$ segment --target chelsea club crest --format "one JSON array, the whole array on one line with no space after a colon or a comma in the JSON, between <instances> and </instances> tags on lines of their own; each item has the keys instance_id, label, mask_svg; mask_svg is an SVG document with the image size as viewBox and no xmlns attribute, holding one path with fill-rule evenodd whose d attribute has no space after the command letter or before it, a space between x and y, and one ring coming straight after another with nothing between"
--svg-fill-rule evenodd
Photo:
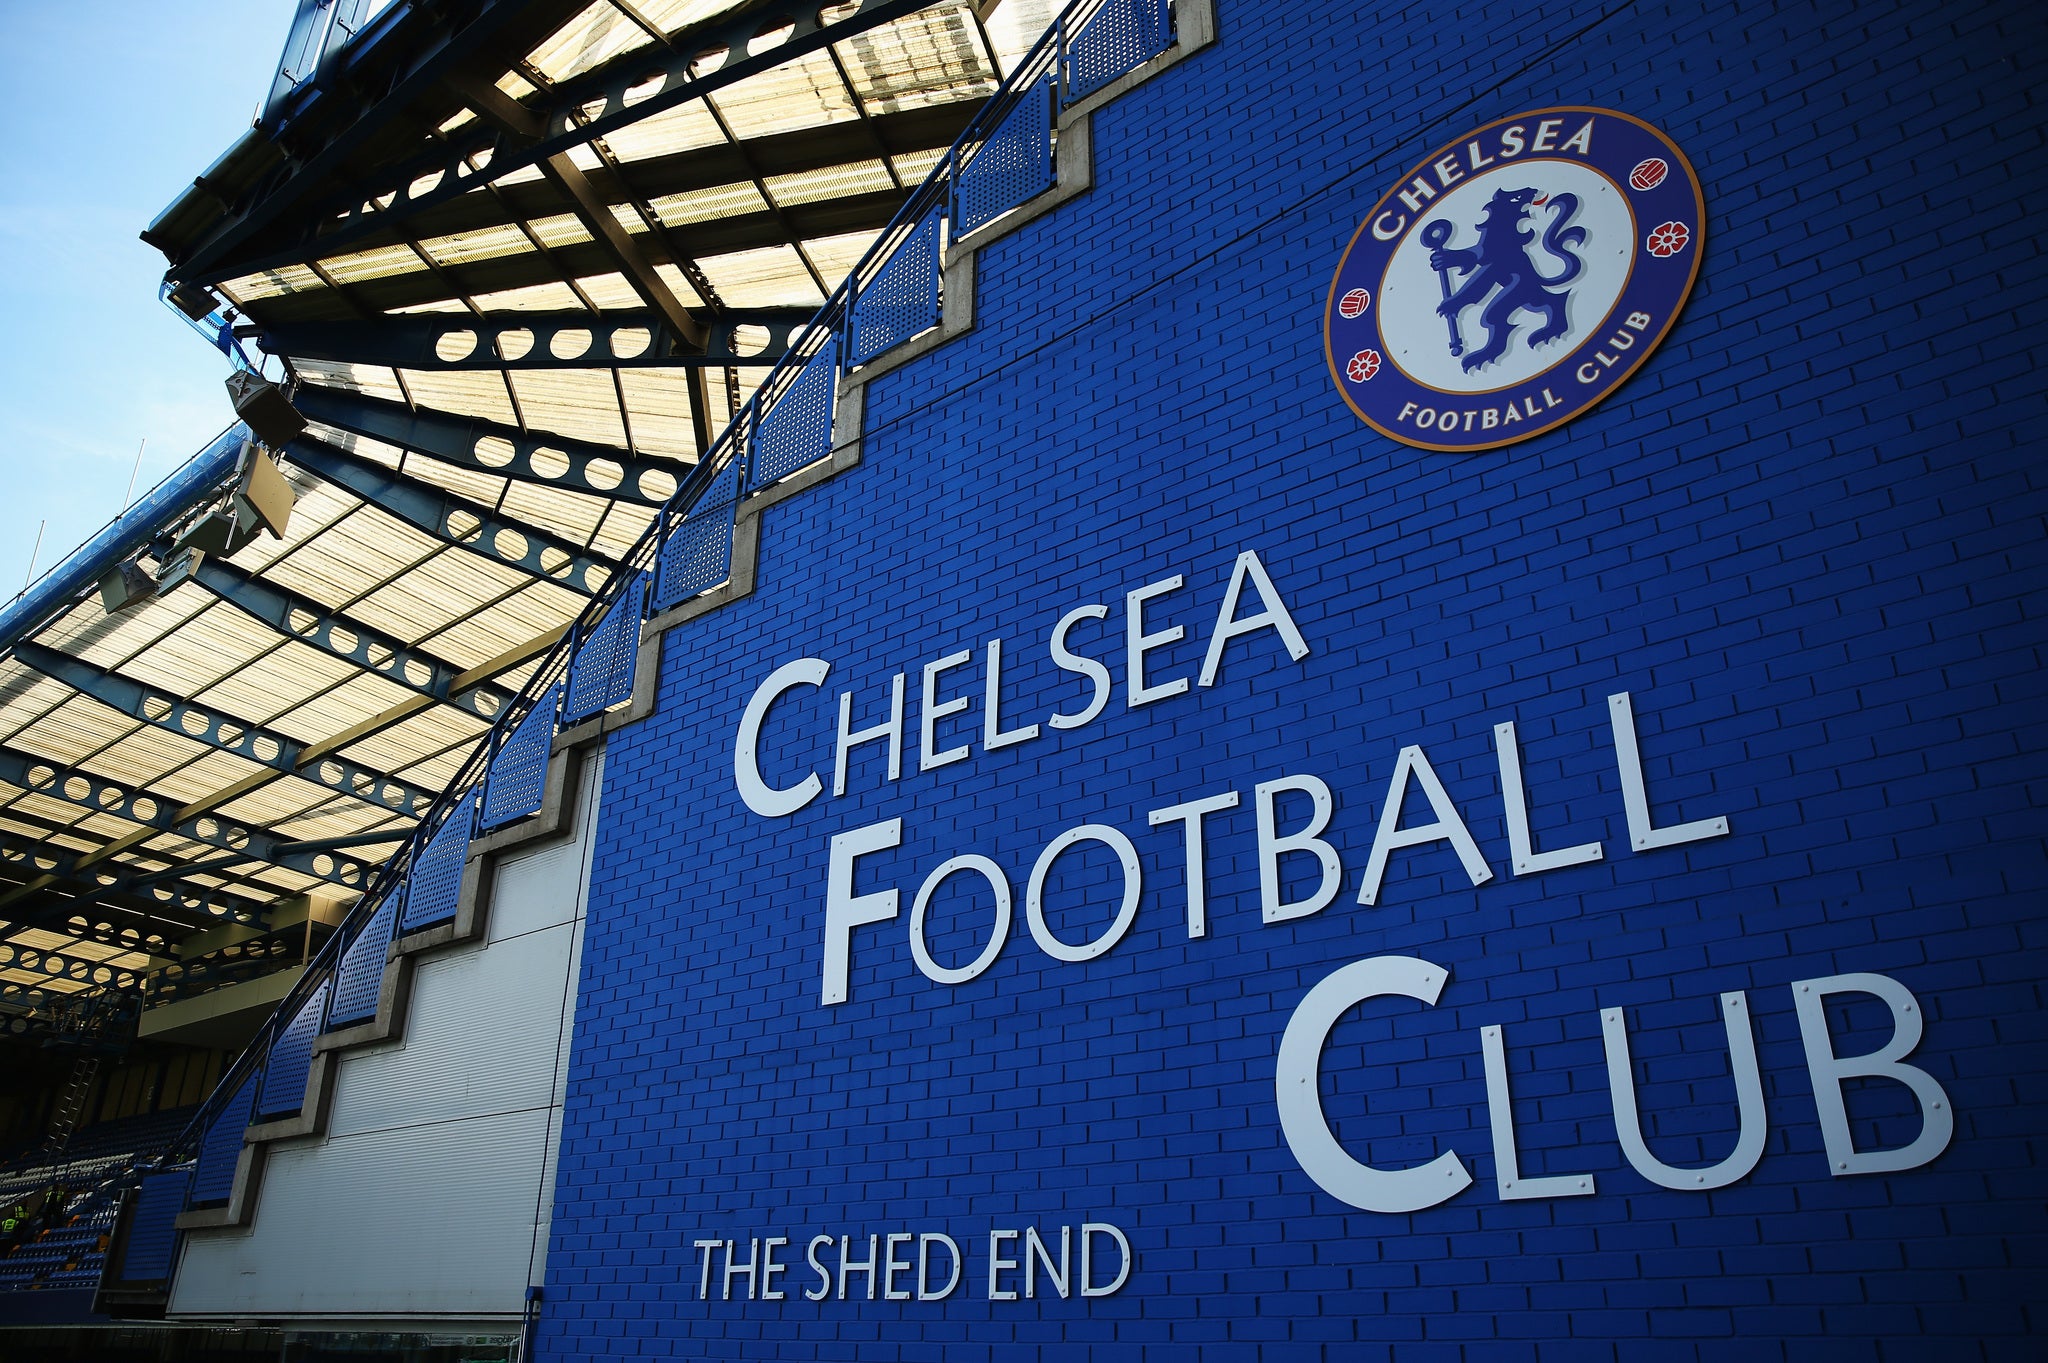
<instances>
[{"instance_id":1,"label":"chelsea club crest","mask_svg":"<svg viewBox=\"0 0 2048 1363\"><path fill-rule=\"evenodd\" d=\"M1413 446L1453 452L1494 448L1550 430L1597 405L1646 360L1676 320L1696 276L1703 246L1704 200L1695 172L1670 138L1636 118L1604 108L1540 109L1497 120L1437 149L1382 198L1356 232L1336 272L1324 318L1325 349L1338 390L1355 412L1376 430Z\"/></svg>"}]
</instances>

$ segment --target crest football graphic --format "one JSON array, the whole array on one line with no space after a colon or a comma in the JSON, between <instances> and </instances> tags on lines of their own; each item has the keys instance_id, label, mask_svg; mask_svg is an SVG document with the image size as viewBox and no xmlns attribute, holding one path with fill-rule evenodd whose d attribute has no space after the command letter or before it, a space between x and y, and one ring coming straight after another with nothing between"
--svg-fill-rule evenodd
<instances>
[{"instance_id":1,"label":"crest football graphic","mask_svg":"<svg viewBox=\"0 0 2048 1363\"><path fill-rule=\"evenodd\" d=\"M1325 312L1325 348L1337 388L1351 408L1377 430L1413 446L1452 451L1494 448L1552 429L1600 402L1642 364L1678 317L1697 272L1705 214L1697 177L1677 146L1656 129L1625 114L1598 108L1552 108L1502 118L1446 144L1391 189L1360 226L1340 263Z\"/></svg>"}]
</instances>

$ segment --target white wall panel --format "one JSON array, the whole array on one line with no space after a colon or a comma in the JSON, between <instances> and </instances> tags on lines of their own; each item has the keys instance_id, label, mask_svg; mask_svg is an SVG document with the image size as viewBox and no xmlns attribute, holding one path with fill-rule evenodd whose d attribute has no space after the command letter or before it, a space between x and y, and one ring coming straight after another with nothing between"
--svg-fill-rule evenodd
<instances>
[{"instance_id":1,"label":"white wall panel","mask_svg":"<svg viewBox=\"0 0 2048 1363\"><path fill-rule=\"evenodd\" d=\"M531 1257L535 1207L553 1109L544 1107L416 1127L394 1128L274 1148L254 1224L243 1231L188 1234L171 1301L173 1314L258 1315L488 1316L519 1312Z\"/></svg>"},{"instance_id":2,"label":"white wall panel","mask_svg":"<svg viewBox=\"0 0 2048 1363\"><path fill-rule=\"evenodd\" d=\"M497 867L488 945L454 949L418 962L403 1041L342 1056L326 1137L273 1146L251 1227L188 1234L172 1294L172 1315L438 1317L517 1315L544 1256L601 761L586 762L575 840L507 858Z\"/></svg>"}]
</instances>

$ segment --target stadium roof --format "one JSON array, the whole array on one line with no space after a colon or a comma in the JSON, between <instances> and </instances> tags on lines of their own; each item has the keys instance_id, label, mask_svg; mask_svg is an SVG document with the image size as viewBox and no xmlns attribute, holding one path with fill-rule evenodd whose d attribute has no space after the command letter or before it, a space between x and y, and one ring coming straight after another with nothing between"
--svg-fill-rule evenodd
<instances>
[{"instance_id":1,"label":"stadium roof","mask_svg":"<svg viewBox=\"0 0 2048 1363\"><path fill-rule=\"evenodd\" d=\"M250 462L238 427L9 609L0 673L0 1013L44 1015L70 997L160 996L300 959L311 926L279 931L279 907L303 895L353 898L404 839L539 658L605 581L692 464L1052 16L1048 0L868 0L823 6L717 0L305 1L261 120L143 234L170 259L165 291L226 350L258 354L311 425L275 454L295 498L285 532L215 547L183 580L110 615L91 582L128 559L173 582L198 523L229 502Z\"/></svg>"}]
</instances>

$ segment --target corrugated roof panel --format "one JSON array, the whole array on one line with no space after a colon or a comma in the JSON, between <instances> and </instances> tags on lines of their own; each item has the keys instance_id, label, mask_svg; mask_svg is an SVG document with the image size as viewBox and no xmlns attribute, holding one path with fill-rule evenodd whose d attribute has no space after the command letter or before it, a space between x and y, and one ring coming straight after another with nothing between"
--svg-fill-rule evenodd
<instances>
[{"instance_id":1,"label":"corrugated roof panel","mask_svg":"<svg viewBox=\"0 0 2048 1363\"><path fill-rule=\"evenodd\" d=\"M677 265L663 263L656 266L656 272L675 294L685 305L694 307L703 305L703 297L688 280Z\"/></svg>"},{"instance_id":2,"label":"corrugated roof panel","mask_svg":"<svg viewBox=\"0 0 2048 1363\"><path fill-rule=\"evenodd\" d=\"M144 605L95 621L65 641L64 651L103 669L112 668L156 640L171 634L215 600L204 589L185 583L167 595L155 596ZM81 609L89 615L96 604L88 601Z\"/></svg>"},{"instance_id":3,"label":"corrugated roof panel","mask_svg":"<svg viewBox=\"0 0 2048 1363\"><path fill-rule=\"evenodd\" d=\"M460 467L414 452L406 456L404 471L408 477L445 489L472 502L488 507L497 505L507 485L506 478L478 470Z\"/></svg>"},{"instance_id":4,"label":"corrugated roof panel","mask_svg":"<svg viewBox=\"0 0 2048 1363\"><path fill-rule=\"evenodd\" d=\"M699 265L725 302L732 307L817 307L825 301L794 248L785 244L699 259Z\"/></svg>"},{"instance_id":5,"label":"corrugated roof panel","mask_svg":"<svg viewBox=\"0 0 2048 1363\"><path fill-rule=\"evenodd\" d=\"M654 38L607 0L596 0L527 55L527 62L557 84L653 42Z\"/></svg>"},{"instance_id":6,"label":"corrugated roof panel","mask_svg":"<svg viewBox=\"0 0 2048 1363\"><path fill-rule=\"evenodd\" d=\"M698 454L693 426L686 373L675 369L627 369L619 371L619 382L625 393L635 448L644 454L658 454L694 461Z\"/></svg>"},{"instance_id":7,"label":"corrugated roof panel","mask_svg":"<svg viewBox=\"0 0 2048 1363\"><path fill-rule=\"evenodd\" d=\"M273 719L270 727L308 743L321 741L381 714L403 701L413 698L416 693L373 673L357 671L348 679Z\"/></svg>"},{"instance_id":8,"label":"corrugated roof panel","mask_svg":"<svg viewBox=\"0 0 2048 1363\"><path fill-rule=\"evenodd\" d=\"M308 435L393 470L400 468L406 452L399 447L316 421L308 423Z\"/></svg>"},{"instance_id":9,"label":"corrugated roof panel","mask_svg":"<svg viewBox=\"0 0 2048 1363\"><path fill-rule=\"evenodd\" d=\"M502 509L525 521L548 528L563 538L579 544L586 542L610 504L609 499L593 497L567 490L524 482L513 482L507 487Z\"/></svg>"},{"instance_id":10,"label":"corrugated roof panel","mask_svg":"<svg viewBox=\"0 0 2048 1363\"><path fill-rule=\"evenodd\" d=\"M616 557L622 556L639 538L655 515L652 509L622 503L615 506L600 528L594 541L595 547Z\"/></svg>"},{"instance_id":11,"label":"corrugated roof panel","mask_svg":"<svg viewBox=\"0 0 2048 1363\"><path fill-rule=\"evenodd\" d=\"M319 262L320 267L340 285L393 277L418 272L427 268L427 263L407 243L376 247L328 258Z\"/></svg>"},{"instance_id":12,"label":"corrugated roof panel","mask_svg":"<svg viewBox=\"0 0 2048 1363\"><path fill-rule=\"evenodd\" d=\"M655 158L721 145L726 139L716 120L699 101L692 100L607 133L604 140L615 156L628 165Z\"/></svg>"},{"instance_id":13,"label":"corrugated roof panel","mask_svg":"<svg viewBox=\"0 0 2048 1363\"><path fill-rule=\"evenodd\" d=\"M854 87L869 113L891 113L940 104L984 100L994 93L999 79L975 31L975 21L968 5L958 3L928 7L835 45Z\"/></svg>"},{"instance_id":14,"label":"corrugated roof panel","mask_svg":"<svg viewBox=\"0 0 2048 1363\"><path fill-rule=\"evenodd\" d=\"M896 188L887 168L879 158L808 171L768 177L765 183L779 206L795 206L832 199L889 190Z\"/></svg>"},{"instance_id":15,"label":"corrugated roof panel","mask_svg":"<svg viewBox=\"0 0 2048 1363\"><path fill-rule=\"evenodd\" d=\"M753 183L735 183L662 196L649 201L665 226L673 227L766 211L769 206Z\"/></svg>"},{"instance_id":16,"label":"corrugated roof panel","mask_svg":"<svg viewBox=\"0 0 2048 1363\"><path fill-rule=\"evenodd\" d=\"M517 424L518 417L509 400L503 380L496 371L464 371L434 372L404 370L405 381L420 406L471 417L479 417L504 424Z\"/></svg>"},{"instance_id":17,"label":"corrugated roof panel","mask_svg":"<svg viewBox=\"0 0 2048 1363\"><path fill-rule=\"evenodd\" d=\"M197 698L211 684L247 665L274 646L275 633L250 616L209 596L208 607L179 629L150 645L118 668L120 674L180 697ZM260 714L243 714L243 718L260 721Z\"/></svg>"},{"instance_id":18,"label":"corrugated roof panel","mask_svg":"<svg viewBox=\"0 0 2048 1363\"><path fill-rule=\"evenodd\" d=\"M364 392L387 400L401 403L406 400L404 391L397 383L390 367L363 365L296 358L292 361L295 373L304 380L350 391Z\"/></svg>"},{"instance_id":19,"label":"corrugated roof panel","mask_svg":"<svg viewBox=\"0 0 2048 1363\"><path fill-rule=\"evenodd\" d=\"M337 722L319 720L314 714L318 697L361 673L352 665L296 642L286 642L265 656L224 677L218 684L199 693L199 700L213 707L246 716L267 728L303 742L313 742L374 713L374 709L349 714Z\"/></svg>"},{"instance_id":20,"label":"corrugated roof panel","mask_svg":"<svg viewBox=\"0 0 2048 1363\"><path fill-rule=\"evenodd\" d=\"M71 693L69 688L32 671L10 657L0 663L0 705L0 740L4 740L62 701Z\"/></svg>"},{"instance_id":21,"label":"corrugated roof panel","mask_svg":"<svg viewBox=\"0 0 2048 1363\"><path fill-rule=\"evenodd\" d=\"M216 750L208 750L195 760L179 764L174 772L168 769L151 781L152 790L164 797L174 808L208 797L263 768L243 757Z\"/></svg>"},{"instance_id":22,"label":"corrugated roof panel","mask_svg":"<svg viewBox=\"0 0 2048 1363\"><path fill-rule=\"evenodd\" d=\"M404 631L416 638L426 637L433 652L465 668L475 666L509 646L506 642L478 650L460 646L460 633L448 632L449 625L464 618L478 601L490 600L531 579L525 573L460 549L438 556L358 602L350 612L371 626Z\"/></svg>"},{"instance_id":23,"label":"corrugated roof panel","mask_svg":"<svg viewBox=\"0 0 2048 1363\"><path fill-rule=\"evenodd\" d=\"M1055 0L1004 0L983 16L985 30L995 50L1004 72L1008 72L1051 26L1060 6Z\"/></svg>"},{"instance_id":24,"label":"corrugated roof panel","mask_svg":"<svg viewBox=\"0 0 2048 1363\"><path fill-rule=\"evenodd\" d=\"M574 245L593 240L592 235L577 216L571 213L541 218L530 221L527 226L543 245L551 249Z\"/></svg>"},{"instance_id":25,"label":"corrugated roof panel","mask_svg":"<svg viewBox=\"0 0 2048 1363\"><path fill-rule=\"evenodd\" d=\"M621 448L625 446L625 429L619 410L618 397L608 371L586 370L519 370L508 374L529 427Z\"/></svg>"},{"instance_id":26,"label":"corrugated roof panel","mask_svg":"<svg viewBox=\"0 0 2048 1363\"><path fill-rule=\"evenodd\" d=\"M384 771L408 770L420 762L455 748L465 752L488 727L486 723L466 713L442 706L409 718L402 725L365 738L343 750L350 759Z\"/></svg>"},{"instance_id":27,"label":"corrugated roof panel","mask_svg":"<svg viewBox=\"0 0 2048 1363\"><path fill-rule=\"evenodd\" d=\"M419 243L420 249L438 266L455 266L529 252L534 248L527 236L516 225L498 225L425 239Z\"/></svg>"},{"instance_id":28,"label":"corrugated roof panel","mask_svg":"<svg viewBox=\"0 0 2048 1363\"><path fill-rule=\"evenodd\" d=\"M598 309L613 310L636 310L644 307L645 303L620 273L610 273L594 276L583 276L576 279L576 286ZM698 300L694 290L677 290L678 298L687 305L694 305Z\"/></svg>"},{"instance_id":29,"label":"corrugated roof panel","mask_svg":"<svg viewBox=\"0 0 2048 1363\"><path fill-rule=\"evenodd\" d=\"M309 267L296 264L286 264L229 280L218 286L220 292L238 305L273 297L313 292L328 287Z\"/></svg>"},{"instance_id":30,"label":"corrugated roof panel","mask_svg":"<svg viewBox=\"0 0 2048 1363\"><path fill-rule=\"evenodd\" d=\"M10 744L68 765L99 753L139 727L141 722L77 693L11 737ZM131 744L122 744L106 757L96 757L92 765L107 775L134 783L162 771L162 765L150 764L137 769L134 759L141 752ZM179 745L169 750L181 760L195 754L199 746L156 729L164 745Z\"/></svg>"},{"instance_id":31,"label":"corrugated roof panel","mask_svg":"<svg viewBox=\"0 0 2048 1363\"><path fill-rule=\"evenodd\" d=\"M439 545L377 509L368 506L324 533L315 552L296 554L273 566L268 575L280 587L332 606L352 600L408 568Z\"/></svg>"},{"instance_id":32,"label":"corrugated roof panel","mask_svg":"<svg viewBox=\"0 0 2048 1363\"><path fill-rule=\"evenodd\" d=\"M815 239L806 243L806 251L821 273L836 282L849 275L879 234L872 232L859 232Z\"/></svg>"},{"instance_id":33,"label":"corrugated roof panel","mask_svg":"<svg viewBox=\"0 0 2048 1363\"><path fill-rule=\"evenodd\" d=\"M582 302L566 283L556 281L479 294L473 300L478 308L485 312L524 311L562 311L582 308Z\"/></svg>"},{"instance_id":34,"label":"corrugated roof panel","mask_svg":"<svg viewBox=\"0 0 2048 1363\"><path fill-rule=\"evenodd\" d=\"M740 141L857 120L860 115L828 52L814 51L742 80L706 98Z\"/></svg>"}]
</instances>

